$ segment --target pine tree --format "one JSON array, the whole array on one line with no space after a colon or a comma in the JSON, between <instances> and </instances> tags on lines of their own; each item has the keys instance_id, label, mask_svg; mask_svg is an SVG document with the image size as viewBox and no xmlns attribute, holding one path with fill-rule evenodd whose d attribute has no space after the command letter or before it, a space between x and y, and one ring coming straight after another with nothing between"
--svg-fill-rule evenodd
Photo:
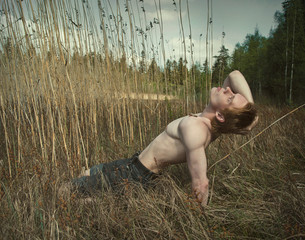
<instances>
[{"instance_id":1,"label":"pine tree","mask_svg":"<svg viewBox=\"0 0 305 240\"><path fill-rule=\"evenodd\" d=\"M228 52L229 50L223 45L222 45L218 56L214 56L215 59L216 57L216 60L213 66L213 81L211 81L219 86L222 85L224 78L229 72L230 70L229 65L229 61L230 57Z\"/></svg>"}]
</instances>

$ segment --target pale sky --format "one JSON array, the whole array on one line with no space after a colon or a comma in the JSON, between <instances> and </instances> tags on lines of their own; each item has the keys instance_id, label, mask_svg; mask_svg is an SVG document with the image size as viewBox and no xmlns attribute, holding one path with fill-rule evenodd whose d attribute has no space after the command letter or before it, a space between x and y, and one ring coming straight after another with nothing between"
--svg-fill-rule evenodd
<instances>
[{"instance_id":1,"label":"pale sky","mask_svg":"<svg viewBox=\"0 0 305 240\"><path fill-rule=\"evenodd\" d=\"M274 15L277 10L282 11L282 0L212 0L213 34L213 55L217 54L223 41L226 48L232 53L235 46L238 42L242 43L245 39L246 35L254 33L256 26L264 37L268 37L272 27L276 26L274 19ZM207 0L189 0L189 7L193 44L194 42L194 59L203 63L203 58L205 58L205 39L207 31ZM179 43L179 29L177 13L174 10L173 0L161 0L162 11L164 30L164 37L168 42L167 47L168 51L167 55L171 55L169 49L175 49L175 52L182 51L181 41ZM182 11L184 31L186 39L190 32L187 15L186 1L182 0ZM151 17L156 16L154 1L143 0L146 7L146 14ZM222 40L222 32L225 31L225 36ZM179 12L178 4L179 0L175 0ZM203 36L200 38L200 33Z\"/></svg>"},{"instance_id":2,"label":"pale sky","mask_svg":"<svg viewBox=\"0 0 305 240\"><path fill-rule=\"evenodd\" d=\"M223 41L226 48L232 53L236 43L244 41L247 34L253 34L256 27L263 36L268 37L271 28L275 26L274 15L277 10L282 11L282 0L210 0L212 4L213 50L213 56L217 55ZM150 61L154 50L157 61L163 64L163 55L161 50L160 37L160 24L155 24L153 19L161 19L160 15L159 2L161 5L161 10L163 22L163 29L165 49L165 58L178 60L183 54L183 47L180 27L179 22L179 0L128 0L129 6L133 13L132 16L133 26L143 30L146 35L145 47L147 60ZM206 53L206 46L205 42L207 31L207 0L188 0L192 34L193 52L194 61L203 64ZM100 23L99 12L96 0L65 0L66 4L74 21L76 21L74 6L77 1L80 9L85 8L89 6L90 11L97 24L99 38L102 39L101 31L99 27ZM116 1L112 0L100 0L105 13L105 19L108 29L109 41L115 41L116 37L116 31L110 32L110 28L114 29L114 21L108 16L112 14L109 4L110 3L115 16L117 11ZM190 31L187 10L186 0L181 0L181 9L188 61L190 61L190 43L189 39ZM126 1L119 0L123 23L126 23L125 29L127 42L126 52L131 44L130 37L129 18L125 9ZM138 31L134 31L135 37L135 48L138 54L137 59L140 59L140 52L142 48L142 38ZM31 32L35 27L30 18L26 16L30 31L34 37L35 33ZM29 9L29 0L22 1L25 14L27 9ZM1 24L5 25L5 17L1 16ZM146 22L142 11L144 6L146 17ZM117 47L113 46L112 51L117 51ZM222 36L222 32L226 32L223 40ZM127 55L131 59L131 51ZM75 28L71 22L71 28ZM84 35L88 35L86 31L84 31ZM35 5L36 1L31 0ZM82 28L77 31L83 31ZM152 44L155 48L153 51ZM22 24L20 20L18 24Z\"/></svg>"},{"instance_id":3,"label":"pale sky","mask_svg":"<svg viewBox=\"0 0 305 240\"><path fill-rule=\"evenodd\" d=\"M222 37L222 31L225 31L224 45L232 52L237 42L243 43L247 34L253 34L256 26L262 35L268 37L271 28L275 25L274 18L274 13L278 10L282 11L281 0L213 0L213 30L214 40L219 47L215 46L215 51L219 50ZM200 15L200 10L195 7L195 6L203 2L199 0L197 1L194 0L193 9L194 14ZM199 25L195 18L194 20L194 26ZM207 13L203 13L205 17Z\"/></svg>"}]
</instances>

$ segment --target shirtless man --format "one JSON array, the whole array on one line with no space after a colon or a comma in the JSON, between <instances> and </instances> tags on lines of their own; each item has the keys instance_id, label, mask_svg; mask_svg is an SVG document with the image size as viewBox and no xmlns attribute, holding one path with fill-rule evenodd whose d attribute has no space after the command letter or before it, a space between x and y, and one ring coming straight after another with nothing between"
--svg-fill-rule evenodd
<instances>
[{"instance_id":1,"label":"shirtless man","mask_svg":"<svg viewBox=\"0 0 305 240\"><path fill-rule=\"evenodd\" d=\"M192 181L192 190L199 201L206 206L208 199L208 188L209 182L207 176L207 162L205 152L205 148L222 133L228 133L245 134L251 130L257 123L257 117L252 95L249 87L243 75L238 71L232 71L225 80L222 87L212 88L210 94L210 102L203 112L183 117L175 120L168 124L165 130L158 136L139 154L134 155L131 159L118 160L111 163L98 165L86 171L83 177L74 180L73 183L80 191L85 192L89 189L98 189L102 188L101 182L105 181L110 188L115 186L114 182L132 181L139 182L145 185L153 178L155 177L160 170L169 165L187 162Z\"/></svg>"}]
</instances>

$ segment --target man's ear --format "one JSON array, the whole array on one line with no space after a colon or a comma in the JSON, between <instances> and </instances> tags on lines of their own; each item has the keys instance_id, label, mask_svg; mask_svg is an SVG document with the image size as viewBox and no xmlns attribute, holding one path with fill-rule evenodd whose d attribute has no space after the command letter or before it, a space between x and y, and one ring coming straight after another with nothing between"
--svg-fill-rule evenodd
<instances>
[{"instance_id":1,"label":"man's ear","mask_svg":"<svg viewBox=\"0 0 305 240\"><path fill-rule=\"evenodd\" d=\"M225 120L224 115L221 113L217 111L216 112L216 117L219 122L224 122Z\"/></svg>"}]
</instances>

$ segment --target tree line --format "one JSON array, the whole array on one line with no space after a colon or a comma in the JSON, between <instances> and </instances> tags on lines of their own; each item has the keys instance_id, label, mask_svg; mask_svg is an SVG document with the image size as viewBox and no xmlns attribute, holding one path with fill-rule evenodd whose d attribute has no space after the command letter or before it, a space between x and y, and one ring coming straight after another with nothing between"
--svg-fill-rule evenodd
<instances>
[{"instance_id":1,"label":"tree line","mask_svg":"<svg viewBox=\"0 0 305 240\"><path fill-rule=\"evenodd\" d=\"M261 35L258 28L255 29L253 34L248 34L242 43L237 43L231 57L227 48L223 44L215 57L212 71L212 86L217 86L221 85L224 79L229 72L236 69L241 71L248 81L253 93L257 98L264 99L268 98L280 104L285 103L290 104L304 102L305 98L303 94L305 90L305 0L286 0L282 2L283 12L278 11L273 15L277 26L270 30L269 38ZM205 84L208 68L206 63L201 66L198 62L188 69L187 64L181 57L178 61L167 60L165 67L167 78L169 82L181 84L185 84L184 78L188 77L193 85L196 95L202 91ZM154 59L148 69L156 69L156 64ZM163 71L159 68L158 70Z\"/></svg>"},{"instance_id":2,"label":"tree line","mask_svg":"<svg viewBox=\"0 0 305 240\"><path fill-rule=\"evenodd\" d=\"M134 79L139 82L145 81L144 85L152 83L156 91L172 94L178 91L185 96L196 96L192 99L202 100L208 96L208 86L220 86L229 72L236 69L241 71L248 81L255 97L259 99L271 99L280 104L284 103L295 104L304 102L305 80L305 0L284 0L282 4L283 11L278 11L274 14L274 18L277 24L275 28L270 30L269 37L265 37L260 34L259 29L255 29L253 34L248 34L242 43L237 43L231 56L228 50L223 44L214 59L214 63L211 70L208 65L206 60L203 65L197 62L191 65L182 57L177 60L167 60L161 68L153 57L148 63L144 49L141 53L139 64L129 64L124 50L121 57L116 56L109 50L106 60L104 54L95 52L81 55L76 51L73 53L71 58L67 57L71 62L75 62L77 59L83 61L86 66L94 67L97 62L102 62L109 73L121 72L122 79ZM2 45L3 54L0 48L0 54L7 56L8 60L12 58L14 54L12 42L11 38L6 38ZM30 47L31 55L35 55L35 47ZM18 44L14 44L14 49L18 48ZM47 57L52 57L50 52Z\"/></svg>"},{"instance_id":3,"label":"tree line","mask_svg":"<svg viewBox=\"0 0 305 240\"><path fill-rule=\"evenodd\" d=\"M305 99L303 95L305 88L305 6L305 0L285 0L282 4L283 8L283 12L276 12L274 17L278 27L270 31L270 35L267 39L260 34L257 28L253 34L247 35L245 41L241 44L237 44L232 55L231 64L231 69L238 69L243 73L250 83L250 87L256 96L269 96L281 103L295 103L304 102Z\"/></svg>"}]
</instances>

